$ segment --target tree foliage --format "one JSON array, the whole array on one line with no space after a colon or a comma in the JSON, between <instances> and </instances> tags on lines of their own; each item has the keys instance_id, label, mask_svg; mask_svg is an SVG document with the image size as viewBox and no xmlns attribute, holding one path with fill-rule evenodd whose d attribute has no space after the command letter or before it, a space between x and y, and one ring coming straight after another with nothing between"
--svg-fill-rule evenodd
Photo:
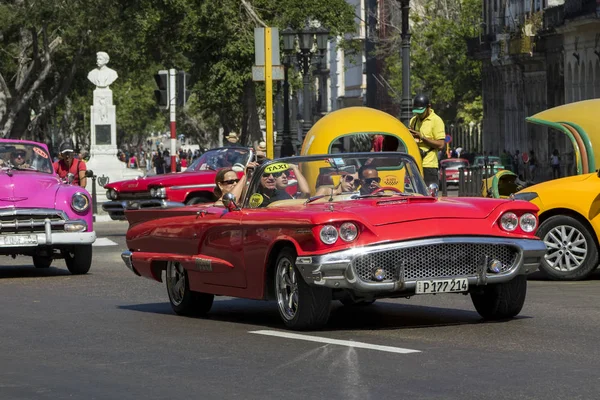
<instances>
[{"instance_id":1,"label":"tree foliage","mask_svg":"<svg viewBox=\"0 0 600 400\"><path fill-rule=\"evenodd\" d=\"M466 39L478 36L482 4L480 0L426 0L411 4L415 7L411 11L411 83L413 94L420 93L428 94L436 111L447 121L463 120L468 121L479 121L482 117L481 86L481 62L470 58L467 54ZM397 28L389 41L380 46L380 56L386 59L391 86L396 95L402 93L402 70L399 50L400 32Z\"/></svg>"},{"instance_id":2,"label":"tree foliage","mask_svg":"<svg viewBox=\"0 0 600 400\"><path fill-rule=\"evenodd\" d=\"M166 130L167 115L156 108L153 95L154 86L153 75L160 69L174 68L188 71L192 74L193 94L192 103L181 116L181 128L199 139L208 140L218 127L245 132L250 139L260 133L258 126L258 112L265 100L256 96L260 83L251 82L251 68L254 62L253 28L258 25L257 16L271 26L300 27L310 20L318 20L335 35L355 30L354 9L343 0L245 0L256 11L253 18L242 5L242 0L205 1L201 0L6 0L0 4L0 122L2 136L25 137L46 141L56 133L57 137L76 136L82 143L89 140L89 111L94 87L86 78L87 72L95 66L95 52L106 51L111 56L110 67L119 72L119 78L111 87L117 111L118 138L121 143L135 143L138 137L157 130Z\"/></svg>"}]
</instances>

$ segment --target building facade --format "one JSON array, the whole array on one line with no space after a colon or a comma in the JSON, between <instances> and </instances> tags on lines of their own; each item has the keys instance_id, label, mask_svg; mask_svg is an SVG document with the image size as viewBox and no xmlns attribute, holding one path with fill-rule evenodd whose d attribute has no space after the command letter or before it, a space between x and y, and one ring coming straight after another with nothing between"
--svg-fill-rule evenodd
<instances>
[{"instance_id":1,"label":"building facade","mask_svg":"<svg viewBox=\"0 0 600 400\"><path fill-rule=\"evenodd\" d=\"M553 150L558 149L568 164L572 157L572 147L565 136L550 129L526 123L525 118L545 109L571 102L600 97L600 0L483 0L483 27L481 36L469 43L469 52L483 62L482 74L484 115L483 128L483 149L492 154L500 154L504 150L526 152L533 151L542 167L546 165Z\"/></svg>"}]
</instances>

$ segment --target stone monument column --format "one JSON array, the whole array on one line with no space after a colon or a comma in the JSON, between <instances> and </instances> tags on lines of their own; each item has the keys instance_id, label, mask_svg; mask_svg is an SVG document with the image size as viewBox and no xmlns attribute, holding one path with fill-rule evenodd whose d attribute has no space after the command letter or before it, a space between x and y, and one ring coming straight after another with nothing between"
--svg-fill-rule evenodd
<instances>
[{"instance_id":1,"label":"stone monument column","mask_svg":"<svg viewBox=\"0 0 600 400\"><path fill-rule=\"evenodd\" d=\"M93 104L90 108L90 130L91 134L90 147L90 158L87 164L87 170L93 170L97 178L97 198L98 204L107 201L102 185L108 183L136 177L141 173L136 169L127 169L125 164L117 159L116 126L116 108L113 104L112 90L108 87L118 78L117 72L107 66L110 57L104 52L97 52L97 67L88 73L88 80L97 87L93 93ZM92 180L88 179L87 189L91 194L92 186Z\"/></svg>"}]
</instances>

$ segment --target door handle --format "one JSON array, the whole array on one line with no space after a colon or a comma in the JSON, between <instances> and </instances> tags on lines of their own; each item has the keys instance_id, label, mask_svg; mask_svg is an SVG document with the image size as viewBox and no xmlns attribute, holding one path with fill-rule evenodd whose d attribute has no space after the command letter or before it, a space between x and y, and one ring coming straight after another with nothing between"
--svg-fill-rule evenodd
<instances>
[{"instance_id":1,"label":"door handle","mask_svg":"<svg viewBox=\"0 0 600 400\"><path fill-rule=\"evenodd\" d=\"M209 214L208 211L204 210L198 210L196 213L197 216L196 219L201 216L203 217L205 215Z\"/></svg>"}]
</instances>

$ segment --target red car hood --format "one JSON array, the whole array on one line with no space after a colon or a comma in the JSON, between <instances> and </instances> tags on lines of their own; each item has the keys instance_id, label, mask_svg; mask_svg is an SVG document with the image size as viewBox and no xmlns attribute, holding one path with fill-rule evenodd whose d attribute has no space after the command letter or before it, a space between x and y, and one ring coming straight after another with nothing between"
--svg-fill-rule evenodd
<instances>
[{"instance_id":1,"label":"red car hood","mask_svg":"<svg viewBox=\"0 0 600 400\"><path fill-rule=\"evenodd\" d=\"M47 173L25 172L12 171L12 177L4 172L0 173L0 207L26 207L55 208L56 191L58 190L60 183L59 179L55 176Z\"/></svg>"},{"instance_id":2,"label":"red car hood","mask_svg":"<svg viewBox=\"0 0 600 400\"><path fill-rule=\"evenodd\" d=\"M419 220L434 219L483 219L489 216L495 208L508 200L478 199L474 200L468 199L457 199L443 198L437 199L430 197L392 197L392 198L362 200L334 203L334 211L353 213L367 222L376 226Z\"/></svg>"},{"instance_id":3,"label":"red car hood","mask_svg":"<svg viewBox=\"0 0 600 400\"><path fill-rule=\"evenodd\" d=\"M121 181L116 182L105 185L104 189L114 189L120 192L139 192L148 191L150 187L162 186L171 187L169 186L196 184L214 184L216 172L217 171L208 170L204 171L192 172L184 172L149 176L141 178Z\"/></svg>"}]
</instances>

